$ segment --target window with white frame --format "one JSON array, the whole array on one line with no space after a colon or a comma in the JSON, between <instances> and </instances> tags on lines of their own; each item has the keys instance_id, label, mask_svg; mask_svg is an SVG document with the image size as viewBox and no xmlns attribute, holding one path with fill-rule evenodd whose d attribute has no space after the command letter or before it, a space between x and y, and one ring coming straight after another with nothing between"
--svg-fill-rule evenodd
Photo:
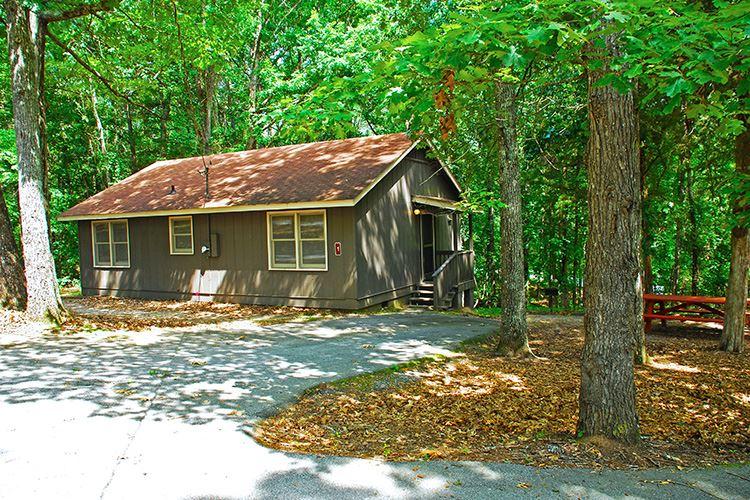
<instances>
[{"instance_id":1,"label":"window with white frame","mask_svg":"<svg viewBox=\"0 0 750 500\"><path fill-rule=\"evenodd\" d=\"M107 267L126 268L130 266L128 221L123 220L121 221L102 221L92 222L93 261L95 267Z\"/></svg>"},{"instance_id":2,"label":"window with white frame","mask_svg":"<svg viewBox=\"0 0 750 500\"><path fill-rule=\"evenodd\" d=\"M326 215L324 211L305 211L301 212L293 212L269 213L268 217L269 237L269 268L274 269L298 269L327 270Z\"/></svg>"},{"instance_id":3,"label":"window with white frame","mask_svg":"<svg viewBox=\"0 0 750 500\"><path fill-rule=\"evenodd\" d=\"M170 254L175 255L194 255L193 228L193 221L192 216L182 216L180 217L169 217L170 246Z\"/></svg>"}]
</instances>

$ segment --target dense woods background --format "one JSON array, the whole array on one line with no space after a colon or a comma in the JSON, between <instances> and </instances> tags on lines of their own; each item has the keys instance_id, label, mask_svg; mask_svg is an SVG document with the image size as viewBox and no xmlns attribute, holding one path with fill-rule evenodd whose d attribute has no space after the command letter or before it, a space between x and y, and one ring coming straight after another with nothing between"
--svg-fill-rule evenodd
<instances>
[{"instance_id":1,"label":"dense woods background","mask_svg":"<svg viewBox=\"0 0 750 500\"><path fill-rule=\"evenodd\" d=\"M52 243L59 279L65 285L79 279L76 225L54 221L59 212L156 160L316 140L421 129L433 137L467 191L467 201L476 211L473 221L480 300L491 306L499 303L501 201L495 119L495 91L477 65L450 76L457 81L450 91L448 116L435 104L444 72L412 55L408 66L403 60L436 32L461 19L481 18L481 10L493 5L459 1L427 2L416 0L266 0L243 2L227 0L126 0L108 11L49 26L45 88L49 157L49 194ZM666 94L641 102L645 89L637 94L643 188L643 244L646 285L667 292L724 295L729 271L732 187L735 180L733 135L720 123ZM556 64L519 53L523 64L517 98L526 270L533 301L550 297L553 306L570 307L581 304L587 219L585 153L588 131L585 73L569 60ZM15 233L19 235L15 141L7 57L1 58L0 179ZM459 44L479 43L466 32Z\"/></svg>"}]
</instances>

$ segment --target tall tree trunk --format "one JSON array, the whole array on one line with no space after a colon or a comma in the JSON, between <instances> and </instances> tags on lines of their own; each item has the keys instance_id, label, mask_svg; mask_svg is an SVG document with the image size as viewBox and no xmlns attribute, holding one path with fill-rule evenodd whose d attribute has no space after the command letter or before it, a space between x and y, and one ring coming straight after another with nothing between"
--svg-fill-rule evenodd
<instances>
[{"instance_id":1,"label":"tall tree trunk","mask_svg":"<svg viewBox=\"0 0 750 500\"><path fill-rule=\"evenodd\" d=\"M642 325L642 295L640 275L641 197L637 122L632 92L621 94L611 86L594 86L603 73L590 70L588 76L589 138L585 160L588 174L589 234L587 239L584 301L585 307L584 324L585 338L581 361L581 378L578 431L584 436L601 436L631 443L639 439L639 425L635 404L634 361L635 338ZM591 44L587 55L602 55L603 71L608 71L608 62L619 56L616 33L604 37L604 54L590 54L596 50Z\"/></svg>"},{"instance_id":2,"label":"tall tree trunk","mask_svg":"<svg viewBox=\"0 0 750 500\"><path fill-rule=\"evenodd\" d=\"M106 157L107 153L106 136L104 128L97 108L98 104L97 95L95 89L92 84L91 97L92 110L96 125L99 150L102 157ZM109 187L111 181L108 163L105 161L100 163L102 169L104 187Z\"/></svg>"},{"instance_id":3,"label":"tall tree trunk","mask_svg":"<svg viewBox=\"0 0 750 500\"><path fill-rule=\"evenodd\" d=\"M684 177L684 194L681 186L679 197L683 200L687 201L688 235L691 264L691 272L690 291L691 295L698 295L699 264L700 252L698 241L698 233L696 209L693 193L694 177L694 170L692 164L692 135L694 127L693 121L685 116L683 123L683 139L679 149L681 165L681 182ZM686 107L683 105L683 114L686 114Z\"/></svg>"},{"instance_id":4,"label":"tall tree trunk","mask_svg":"<svg viewBox=\"0 0 750 500\"><path fill-rule=\"evenodd\" d=\"M161 113L159 118L160 128L160 145L162 158L167 158L169 144L168 125L170 114L170 100L168 96L165 96L161 104Z\"/></svg>"},{"instance_id":5,"label":"tall tree trunk","mask_svg":"<svg viewBox=\"0 0 750 500\"><path fill-rule=\"evenodd\" d=\"M750 206L742 206L738 199L735 203L735 211L738 217L738 221L731 233L731 257L729 281L727 291L725 310L725 320L720 340L720 348L725 351L738 353L743 352L745 346L744 337L745 317L748 292L748 271L750 267ZM745 131L736 138L735 151L736 171L742 175L750 175L750 124L746 115L744 119Z\"/></svg>"},{"instance_id":6,"label":"tall tree trunk","mask_svg":"<svg viewBox=\"0 0 750 500\"><path fill-rule=\"evenodd\" d=\"M688 202L688 219L690 226L689 233L691 264L691 295L697 296L699 292L700 255L700 251L697 221L696 207L693 193L694 171L690 165L687 174L687 183L686 198Z\"/></svg>"},{"instance_id":7,"label":"tall tree trunk","mask_svg":"<svg viewBox=\"0 0 750 500\"><path fill-rule=\"evenodd\" d=\"M488 294L493 305L495 304L496 294L496 279L495 252L496 247L495 224L495 215L493 207L489 207L487 214L488 244L487 243L486 263L487 273L489 282L488 285Z\"/></svg>"},{"instance_id":8,"label":"tall tree trunk","mask_svg":"<svg viewBox=\"0 0 750 500\"><path fill-rule=\"evenodd\" d=\"M249 103L248 110L248 135L246 145L248 150L256 149L257 145L256 131L258 114L258 95L260 84L258 76L258 70L261 48L261 44L263 29L265 24L263 3L262 1L258 11L258 23L252 47L250 53L250 60L248 90Z\"/></svg>"},{"instance_id":9,"label":"tall tree trunk","mask_svg":"<svg viewBox=\"0 0 750 500\"><path fill-rule=\"evenodd\" d=\"M19 0L6 0L5 4L15 129L18 158L18 180L20 215L22 231L21 239L23 250L27 288L27 312L34 317L61 320L64 312L57 284L54 260L51 251L45 192L45 177L46 169L45 152L43 94L44 47L46 24L31 8L23 6Z\"/></svg>"},{"instance_id":10,"label":"tall tree trunk","mask_svg":"<svg viewBox=\"0 0 750 500\"><path fill-rule=\"evenodd\" d=\"M17 248L2 188L0 185L0 306L7 306L19 309L24 307L26 303L26 290L23 267Z\"/></svg>"},{"instance_id":11,"label":"tall tree trunk","mask_svg":"<svg viewBox=\"0 0 750 500\"><path fill-rule=\"evenodd\" d=\"M677 192L675 193L677 202L675 205L678 211L676 218L676 225L674 243L673 263L670 278L670 292L675 295L679 293L680 260L681 258L680 254L683 236L682 214L679 212L684 200L683 188L684 190L684 171L681 167L678 176Z\"/></svg>"},{"instance_id":12,"label":"tall tree trunk","mask_svg":"<svg viewBox=\"0 0 750 500\"><path fill-rule=\"evenodd\" d=\"M649 196L649 192L646 181L648 169L644 154L643 143L640 139L640 115L637 124L638 128L639 146L639 166L641 193L641 252L643 264L642 279L643 286L647 293L651 292L652 284L653 280L651 260L651 240L649 236L647 222L646 218L643 214L643 208L646 204ZM635 364L642 365L651 362L646 349L645 328L640 328L636 331L635 342Z\"/></svg>"},{"instance_id":13,"label":"tall tree trunk","mask_svg":"<svg viewBox=\"0 0 750 500\"><path fill-rule=\"evenodd\" d=\"M200 101L202 118L201 129L197 131L201 147L201 153L205 155L211 154L211 148L213 121L213 106L216 82L216 75L215 71L212 67L200 72L201 76L198 87L198 92Z\"/></svg>"},{"instance_id":14,"label":"tall tree trunk","mask_svg":"<svg viewBox=\"0 0 750 500\"><path fill-rule=\"evenodd\" d=\"M516 99L514 86L503 83L496 83L496 118L498 126L498 146L502 202L504 206L501 210L501 309L502 339L497 348L498 353L505 355L526 355L530 353L528 341L526 315L526 298L524 265L522 209L519 156L516 125Z\"/></svg>"},{"instance_id":15,"label":"tall tree trunk","mask_svg":"<svg viewBox=\"0 0 750 500\"><path fill-rule=\"evenodd\" d=\"M574 236L572 249L574 249L573 269L572 271L574 283L573 284L573 305L576 306L580 303L579 276L580 260L577 250L579 247L580 234L579 221L579 215L576 210L574 213Z\"/></svg>"},{"instance_id":16,"label":"tall tree trunk","mask_svg":"<svg viewBox=\"0 0 750 500\"><path fill-rule=\"evenodd\" d=\"M125 108L129 151L129 156L131 172L132 173L138 172L137 163L136 140L134 132L132 113L129 103L126 100L125 104Z\"/></svg>"},{"instance_id":17,"label":"tall tree trunk","mask_svg":"<svg viewBox=\"0 0 750 500\"><path fill-rule=\"evenodd\" d=\"M95 121L99 143L99 148L102 155L107 155L106 134L97 108L98 104L98 100L95 88L92 88L91 93L92 108L93 114Z\"/></svg>"}]
</instances>

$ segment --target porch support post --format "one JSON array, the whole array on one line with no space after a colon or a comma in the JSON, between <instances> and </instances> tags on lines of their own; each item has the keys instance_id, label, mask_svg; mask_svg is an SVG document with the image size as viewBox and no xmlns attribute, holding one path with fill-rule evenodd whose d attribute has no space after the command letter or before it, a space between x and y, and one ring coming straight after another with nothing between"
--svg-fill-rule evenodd
<instances>
[{"instance_id":1,"label":"porch support post","mask_svg":"<svg viewBox=\"0 0 750 500\"><path fill-rule=\"evenodd\" d=\"M468 213L468 243L467 241L468 250L473 251L474 249L474 233L473 214L470 210Z\"/></svg>"},{"instance_id":2,"label":"porch support post","mask_svg":"<svg viewBox=\"0 0 750 500\"><path fill-rule=\"evenodd\" d=\"M453 245L453 250L454 252L458 251L459 241L459 222L458 213L455 211L451 213L453 230L452 229Z\"/></svg>"}]
</instances>

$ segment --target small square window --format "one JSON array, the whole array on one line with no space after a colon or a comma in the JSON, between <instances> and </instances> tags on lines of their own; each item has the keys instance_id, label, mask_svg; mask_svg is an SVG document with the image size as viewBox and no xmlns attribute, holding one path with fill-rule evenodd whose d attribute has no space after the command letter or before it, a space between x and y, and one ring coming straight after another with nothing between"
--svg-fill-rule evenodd
<instances>
[{"instance_id":1,"label":"small square window","mask_svg":"<svg viewBox=\"0 0 750 500\"><path fill-rule=\"evenodd\" d=\"M175 255L194 255L193 224L192 216L185 217L169 217L170 254Z\"/></svg>"}]
</instances>

